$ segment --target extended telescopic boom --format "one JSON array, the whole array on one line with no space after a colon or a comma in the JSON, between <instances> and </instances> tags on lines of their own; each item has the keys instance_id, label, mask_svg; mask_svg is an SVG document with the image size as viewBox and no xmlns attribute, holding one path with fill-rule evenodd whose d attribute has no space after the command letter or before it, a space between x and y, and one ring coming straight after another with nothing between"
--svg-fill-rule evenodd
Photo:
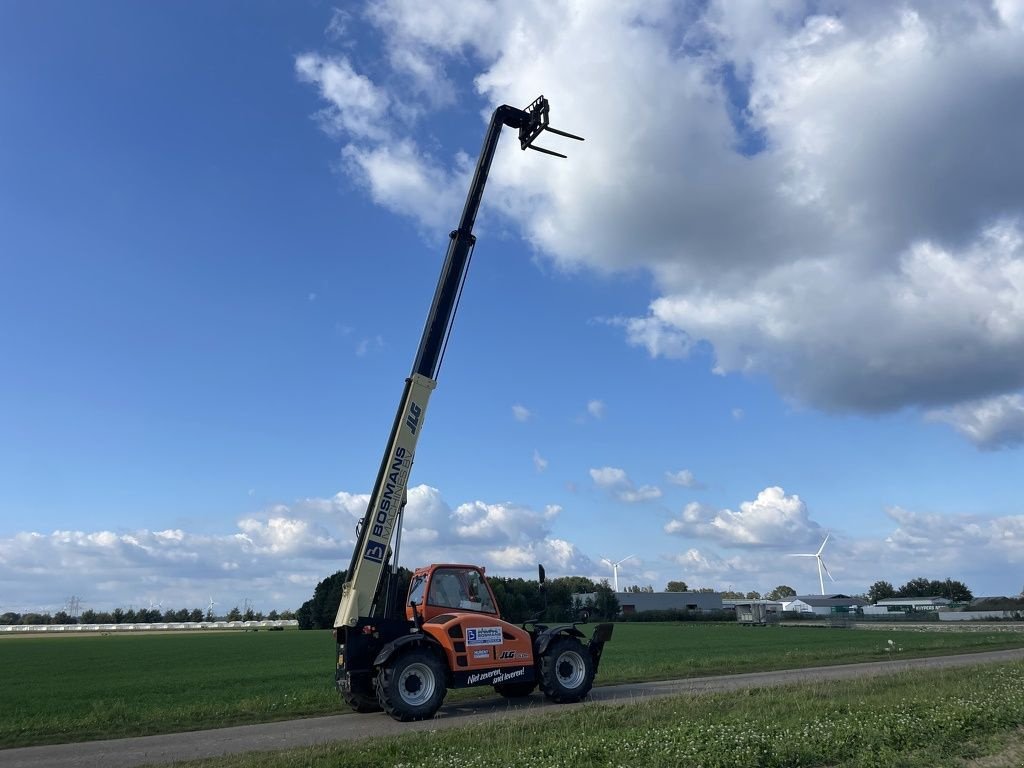
<instances>
[{"instance_id":1,"label":"extended telescopic boom","mask_svg":"<svg viewBox=\"0 0 1024 768\"><path fill-rule=\"evenodd\" d=\"M458 227L450 233L450 243L410 376L406 382L389 439L370 498L366 513L357 527L357 538L335 623L336 628L355 627L360 618L373 616L381 595L383 569L391 554L392 541L405 505L409 475L430 395L434 389L475 241L472 231L501 131L504 126L518 129L521 149L531 149L564 158L562 154L533 145L534 140L545 131L578 140L583 138L549 127L549 103L542 95L524 110L505 105L498 107L492 115Z\"/></svg>"}]
</instances>

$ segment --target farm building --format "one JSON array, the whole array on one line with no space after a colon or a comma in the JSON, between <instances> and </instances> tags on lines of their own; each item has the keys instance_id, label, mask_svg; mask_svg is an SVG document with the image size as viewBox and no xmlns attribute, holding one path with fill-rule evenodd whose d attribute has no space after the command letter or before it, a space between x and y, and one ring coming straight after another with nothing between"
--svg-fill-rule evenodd
<instances>
[{"instance_id":1,"label":"farm building","mask_svg":"<svg viewBox=\"0 0 1024 768\"><path fill-rule=\"evenodd\" d=\"M720 593L688 592L615 592L620 608L620 614L626 615L655 610L685 610L702 612L723 610L723 602ZM588 620L593 610L593 606L597 601L597 593L578 593L572 595L573 607L576 616L582 620Z\"/></svg>"},{"instance_id":2,"label":"farm building","mask_svg":"<svg viewBox=\"0 0 1024 768\"><path fill-rule=\"evenodd\" d=\"M867 615L877 615L889 613L906 613L928 611L944 611L949 609L951 603L950 599L939 597L919 597L915 598L890 598L879 600L874 606L866 606L863 611Z\"/></svg>"},{"instance_id":3,"label":"farm building","mask_svg":"<svg viewBox=\"0 0 1024 768\"><path fill-rule=\"evenodd\" d=\"M868 604L865 600L840 594L831 595L812 595L796 596L783 602L783 610L827 616L835 614L842 614L855 612Z\"/></svg>"},{"instance_id":4,"label":"farm building","mask_svg":"<svg viewBox=\"0 0 1024 768\"><path fill-rule=\"evenodd\" d=\"M654 610L686 610L700 612L719 611L723 610L723 601L720 593L689 592L641 592L637 593L627 592L617 592L615 595L619 603L621 612L625 615Z\"/></svg>"}]
</instances>

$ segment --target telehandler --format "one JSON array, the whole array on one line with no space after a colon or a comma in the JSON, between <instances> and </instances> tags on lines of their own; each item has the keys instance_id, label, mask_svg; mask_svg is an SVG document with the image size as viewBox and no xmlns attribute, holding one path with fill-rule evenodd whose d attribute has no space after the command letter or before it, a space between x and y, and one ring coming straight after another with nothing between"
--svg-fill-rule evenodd
<instances>
[{"instance_id":1,"label":"telehandler","mask_svg":"<svg viewBox=\"0 0 1024 768\"><path fill-rule=\"evenodd\" d=\"M582 139L549 126L549 103L542 95L523 110L503 104L492 114L458 228L450 233L450 242L413 367L405 386L365 515L357 526L356 542L334 625L337 648L336 684L344 700L357 712L385 711L398 721L427 720L437 713L449 688L489 685L506 697L529 696L538 686L547 698L557 702L575 702L584 698L591 689L605 643L612 637L612 624L599 624L587 644L576 624L549 626L539 623L541 616L518 626L503 620L482 566L459 564L436 564L414 571L402 611L397 604L398 557L408 481L429 398L434 388L475 243L473 227L502 127L518 129L521 147L564 158L563 154L533 144L543 131L578 140ZM539 567L539 582L544 585L544 566Z\"/></svg>"}]
</instances>

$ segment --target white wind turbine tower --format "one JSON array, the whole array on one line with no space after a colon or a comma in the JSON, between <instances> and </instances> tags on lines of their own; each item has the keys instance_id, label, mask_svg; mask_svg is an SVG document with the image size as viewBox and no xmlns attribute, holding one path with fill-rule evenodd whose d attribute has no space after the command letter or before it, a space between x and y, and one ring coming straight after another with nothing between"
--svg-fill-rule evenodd
<instances>
[{"instance_id":1,"label":"white wind turbine tower","mask_svg":"<svg viewBox=\"0 0 1024 768\"><path fill-rule=\"evenodd\" d=\"M816 558L818 571L821 594L825 595L823 576L822 570L829 575L830 579L834 582L834 578L827 568L822 558L822 553L829 538L830 534L827 534L821 546L817 552L812 554L791 554L786 556L807 557L812 557Z\"/></svg>"},{"instance_id":2,"label":"white wind turbine tower","mask_svg":"<svg viewBox=\"0 0 1024 768\"><path fill-rule=\"evenodd\" d=\"M613 574L613 588L616 593L619 591L617 577L619 568L622 563L631 558L636 556L632 554L614 563L607 558L601 557L602 562L607 563L612 568Z\"/></svg>"},{"instance_id":3,"label":"white wind turbine tower","mask_svg":"<svg viewBox=\"0 0 1024 768\"><path fill-rule=\"evenodd\" d=\"M207 613L207 618L208 616L211 621L214 617L213 608L217 604L210 595Z\"/></svg>"}]
</instances>

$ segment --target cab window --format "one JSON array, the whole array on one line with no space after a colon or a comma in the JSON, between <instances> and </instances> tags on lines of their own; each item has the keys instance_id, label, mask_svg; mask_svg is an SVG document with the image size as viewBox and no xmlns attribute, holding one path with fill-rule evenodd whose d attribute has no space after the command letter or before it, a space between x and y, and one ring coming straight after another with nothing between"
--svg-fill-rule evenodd
<instances>
[{"instance_id":1,"label":"cab window","mask_svg":"<svg viewBox=\"0 0 1024 768\"><path fill-rule=\"evenodd\" d=\"M426 580L425 576L415 576L410 586L407 603L416 603L418 606L423 604L423 596Z\"/></svg>"},{"instance_id":2,"label":"cab window","mask_svg":"<svg viewBox=\"0 0 1024 768\"><path fill-rule=\"evenodd\" d=\"M470 570L440 568L434 571L430 584L428 598L428 605L457 609L476 611L494 614L496 610L490 593L478 571Z\"/></svg>"}]
</instances>

